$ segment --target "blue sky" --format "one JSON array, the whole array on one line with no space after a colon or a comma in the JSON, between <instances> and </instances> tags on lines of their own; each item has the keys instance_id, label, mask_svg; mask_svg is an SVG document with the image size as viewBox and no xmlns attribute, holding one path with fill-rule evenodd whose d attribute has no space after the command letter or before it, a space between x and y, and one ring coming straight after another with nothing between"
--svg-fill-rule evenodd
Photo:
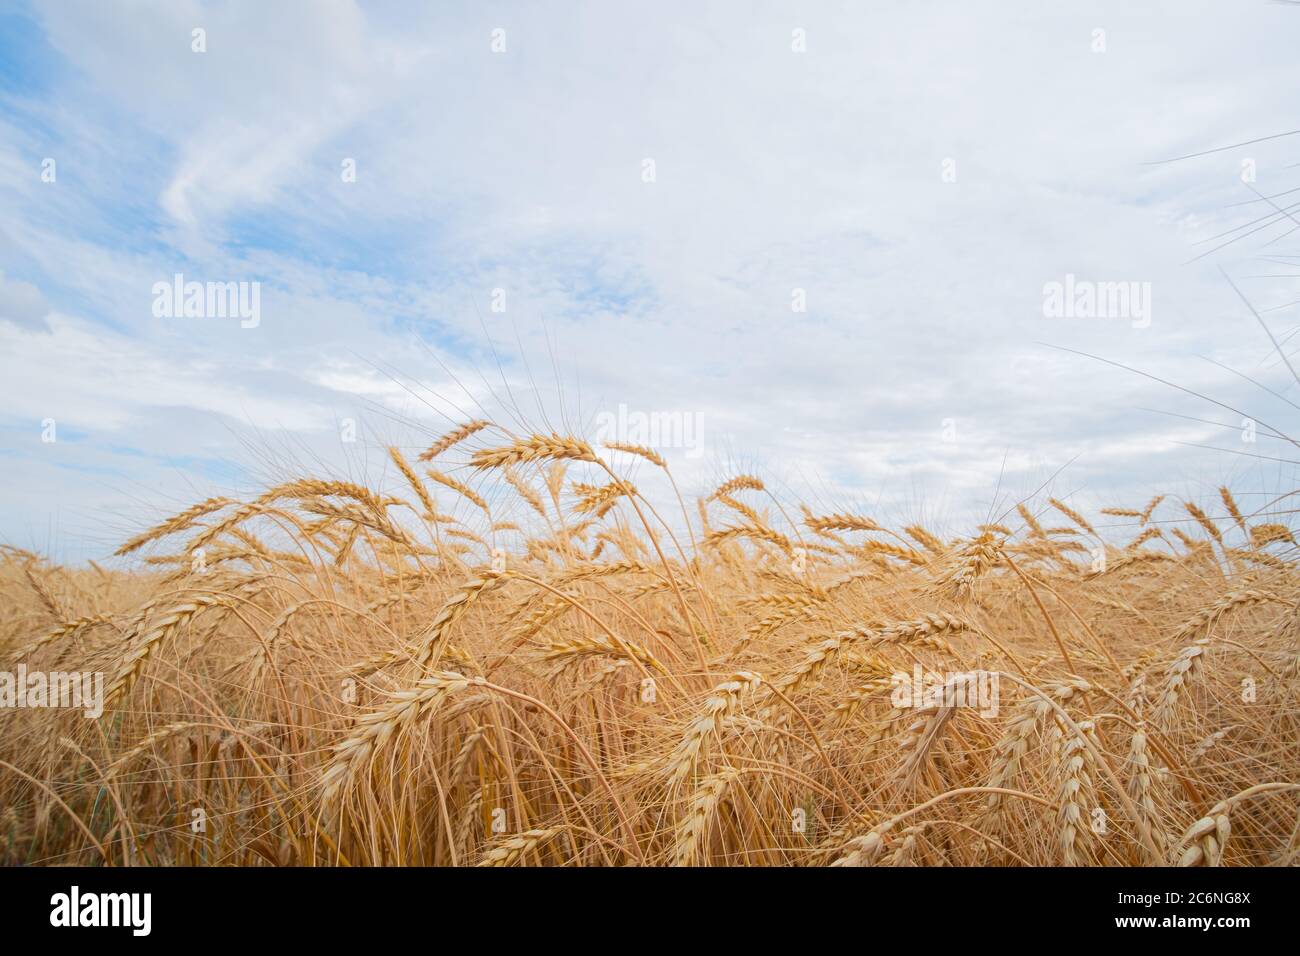
<instances>
[{"instance_id":1,"label":"blue sky","mask_svg":"<svg viewBox=\"0 0 1300 956\"><path fill-rule=\"evenodd\" d=\"M1257 504L1295 485L1279 439L1243 443L1235 416L1166 387L1053 346L1102 355L1205 393L1288 430L1295 383L1218 269L1232 275L1281 340L1297 326L1296 240L1285 217L1201 260L1217 235L1272 211L1260 198L1300 186L1300 135L1165 164L1153 162L1293 129L1298 9L1264 2L1036 3L585 4L183 3L4 3L0 17L0 502L0 540L70 560L99 559L139 526L209 494L247 494L281 474L307 469L385 483L384 443L416 451L450 424L484 411L579 430L617 406L695 417L704 447L666 450L684 486L699 491L737 467L758 469L789 496L957 531L1043 484L1087 511L1168 492L1208 501L1225 480ZM261 283L261 322L153 316L151 288L179 272L196 281ZM1064 278L1150 283L1152 321L1045 317L1043 285ZM1275 398L1206 360L1249 374L1285 397ZM340 441L341 420L357 421L359 441ZM206 52L192 50L193 30L205 30Z\"/></svg>"}]
</instances>

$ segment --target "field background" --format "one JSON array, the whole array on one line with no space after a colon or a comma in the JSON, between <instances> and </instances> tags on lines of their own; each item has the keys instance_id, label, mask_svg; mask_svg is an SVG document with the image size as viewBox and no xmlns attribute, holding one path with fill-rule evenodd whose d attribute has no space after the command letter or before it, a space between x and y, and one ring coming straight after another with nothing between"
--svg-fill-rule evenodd
<instances>
[{"instance_id":1,"label":"field background","mask_svg":"<svg viewBox=\"0 0 1300 956\"><path fill-rule=\"evenodd\" d=\"M108 706L99 721L61 710L0 710L0 859L9 864L436 865L1293 865L1299 852L1297 694L1300 684L1300 598L1286 500L1244 515L1226 488L1214 513L1164 495L1101 516L1129 531L1122 543L1102 539L1089 518L1056 498L1023 502L963 537L943 538L922 527L882 528L867 514L817 513L771 495L760 476L737 474L701 500L643 498L632 478L668 470L653 449L526 433L475 420L415 456L389 450L408 487L395 496L343 481L300 477L245 500L209 499L122 544L120 554L144 559L139 570L69 569L9 547L0 560L0 655L34 669L103 672ZM896 707L891 676L918 666L943 674L998 673L997 714L943 700ZM527 518L496 521L496 507Z\"/></svg>"}]
</instances>

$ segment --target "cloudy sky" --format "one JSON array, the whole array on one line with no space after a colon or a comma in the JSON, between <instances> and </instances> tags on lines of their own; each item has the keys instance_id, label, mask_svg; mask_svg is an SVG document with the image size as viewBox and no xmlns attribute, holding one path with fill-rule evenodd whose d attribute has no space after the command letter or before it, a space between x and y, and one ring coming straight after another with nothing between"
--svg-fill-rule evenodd
<instances>
[{"instance_id":1,"label":"cloudy sky","mask_svg":"<svg viewBox=\"0 0 1300 956\"><path fill-rule=\"evenodd\" d=\"M209 494L248 494L282 474L308 470L387 483L383 445L417 451L452 424L486 412L508 422L594 434L607 413L658 413L691 429L666 452L686 490L704 490L735 469L758 471L787 496L957 531L1041 487L1086 509L1141 502L1158 490L1204 499L1227 480L1254 506L1296 486L1284 443L1265 426L1290 433L1296 382L1226 274L1289 351L1300 308L1300 162L1300 136L1283 136L1173 162L1160 162L1295 130L1300 6L1256 0L1121 2L626 3L80 2L0 3L0 540L75 561L101 558L134 529ZM258 319L156 315L155 283L258 282ZM1136 295L1122 315L1047 315L1045 288L1072 275L1077 283L1130 282ZM1078 352L1130 366L1223 402L1228 410ZM1256 442L1242 441L1242 411L1259 420Z\"/></svg>"}]
</instances>

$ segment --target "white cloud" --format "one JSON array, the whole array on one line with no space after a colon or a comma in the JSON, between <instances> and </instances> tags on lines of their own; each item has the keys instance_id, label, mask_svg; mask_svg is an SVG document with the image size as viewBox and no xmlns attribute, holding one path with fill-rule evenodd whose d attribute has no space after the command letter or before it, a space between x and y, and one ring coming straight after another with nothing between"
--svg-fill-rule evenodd
<instances>
[{"instance_id":1,"label":"white cloud","mask_svg":"<svg viewBox=\"0 0 1300 956\"><path fill-rule=\"evenodd\" d=\"M4 272L0 270L0 320L5 320L19 326L35 328L43 328L50 309L39 290L33 284L5 278Z\"/></svg>"},{"instance_id":2,"label":"white cloud","mask_svg":"<svg viewBox=\"0 0 1300 956\"><path fill-rule=\"evenodd\" d=\"M396 437L405 418L431 429L511 394L521 416L587 421L601 409L679 410L700 416L711 454L679 462L685 481L703 486L735 456L754 456L798 492L865 497L882 510L942 507L956 521L985 513L997 487L1026 493L1071 460L1061 482L1111 502L1177 476L1284 481L1275 464L1189 449L1182 440L1231 446L1232 415L1162 386L1047 345L1099 354L1287 422L1291 408L1197 358L1204 353L1286 390L1285 370L1267 367L1267 343L1213 268L1222 263L1236 275L1288 272L1247 262L1280 228L1191 266L1197 241L1261 213L1264 205L1222 208L1255 197L1238 178L1243 157L1257 161L1261 192L1291 189L1299 136L1165 166L1142 163L1288 129L1297 68L1286 30L1300 15L1279 6L1211 4L1194 19L1173 3L968 6L960 3L798 9L711 2L651 11L616 6L480 9L245 3L142 4L130 12L66 3L41 11L59 66L47 101L1 103L0 170L30 170L37 145L13 112L46 106L62 170L94 170L93 188L68 171L55 191L30 178L0 190L0 312L6 367L0 395L18 418L56 405L100 442L164 405L180 416L150 450L185 455L195 415L300 438L320 461L353 467L327 439L342 408L373 417L374 432ZM146 312L150 285L180 270L201 279L262 281L263 322L257 330L154 322ZM1042 285L1065 276L1152 283L1153 324L1044 319ZM1242 280L1262 309L1300 299L1290 278ZM237 439L207 438L204 457L247 454ZM209 53L190 52L190 29L207 28ZM1147 407L1227 423L1221 428L1158 415ZM431 385L416 396L377 368ZM489 30L506 28L508 53L491 53ZM808 53L790 52L792 28L807 30ZM339 179L342 158L357 160L357 182ZM493 288L506 290L507 313L490 310ZM1107 30L1106 53L1090 49L1095 27ZM1268 313L1282 336L1296 313ZM641 181L644 158L655 159L656 182ZM791 311L793 289L806 294L807 312ZM955 420L957 442L943 442L943 420ZM412 345L420 337L451 372ZM955 161L956 182L942 179L944 159Z\"/></svg>"}]
</instances>

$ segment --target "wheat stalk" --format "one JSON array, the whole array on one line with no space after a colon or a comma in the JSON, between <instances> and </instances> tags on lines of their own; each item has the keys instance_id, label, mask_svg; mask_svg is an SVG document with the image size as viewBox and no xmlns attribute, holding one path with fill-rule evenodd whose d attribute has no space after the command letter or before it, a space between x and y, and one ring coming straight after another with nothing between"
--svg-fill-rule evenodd
<instances>
[{"instance_id":1,"label":"wheat stalk","mask_svg":"<svg viewBox=\"0 0 1300 956\"><path fill-rule=\"evenodd\" d=\"M430 461L480 431L492 425L487 420L474 420L456 428L440 437L427 449L421 453L418 460L422 462Z\"/></svg>"}]
</instances>

